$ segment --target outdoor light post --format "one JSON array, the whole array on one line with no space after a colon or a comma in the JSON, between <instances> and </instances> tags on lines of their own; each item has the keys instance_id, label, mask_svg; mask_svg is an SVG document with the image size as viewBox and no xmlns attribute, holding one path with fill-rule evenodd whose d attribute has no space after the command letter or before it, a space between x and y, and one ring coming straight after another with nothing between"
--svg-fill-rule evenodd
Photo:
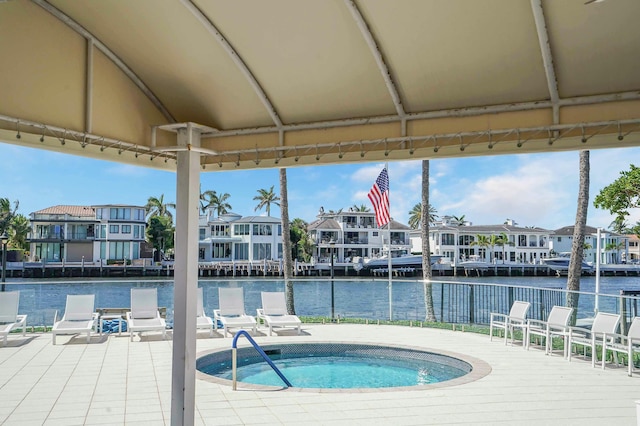
<instances>
[{"instance_id":1,"label":"outdoor light post","mask_svg":"<svg viewBox=\"0 0 640 426\"><path fill-rule=\"evenodd\" d=\"M6 271L7 253L6 255L7 249L8 238L5 232L0 237L0 241L2 245L2 262L1 287L1 291L3 292L5 291Z\"/></svg>"},{"instance_id":2,"label":"outdoor light post","mask_svg":"<svg viewBox=\"0 0 640 426\"><path fill-rule=\"evenodd\" d=\"M334 252L335 242L332 237L329 243L330 247L331 265L331 270L330 268L331 274L331 322L335 322L335 314L334 291Z\"/></svg>"}]
</instances>

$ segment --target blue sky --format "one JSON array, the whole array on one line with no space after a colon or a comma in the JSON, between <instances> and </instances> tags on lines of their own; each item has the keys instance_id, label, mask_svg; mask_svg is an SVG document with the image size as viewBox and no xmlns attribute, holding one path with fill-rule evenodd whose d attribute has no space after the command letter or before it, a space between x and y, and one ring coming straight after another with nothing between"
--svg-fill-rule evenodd
<instances>
[{"instance_id":1,"label":"blue sky","mask_svg":"<svg viewBox=\"0 0 640 426\"><path fill-rule=\"evenodd\" d=\"M431 201L439 215L463 216L474 224L501 224L509 217L522 226L536 226L553 229L572 224L575 219L578 182L578 151L518 155L431 160ZM131 204L144 205L149 197L164 194L165 201L175 202L175 173L137 167L0 143L0 197L20 201L19 212L25 215L55 205ZM355 204L370 206L367 193L384 164L379 162L339 165L289 168L288 173L290 218L301 218L309 222L315 219L321 205L326 210L347 208ZM273 186L279 194L278 169L251 171L210 172L201 174L201 189L229 193L233 211L242 215L267 214L263 211L255 212L257 189ZM591 150L591 175L589 225L607 228L613 218L608 212L593 208L592 201L599 191L618 177L621 171L628 170L630 164L640 165L640 148ZM420 201L421 161L390 162L391 211L393 218L406 224L410 208ZM640 219L640 213L637 208L629 219L632 224ZM279 216L279 209L272 206L272 216Z\"/></svg>"}]
</instances>

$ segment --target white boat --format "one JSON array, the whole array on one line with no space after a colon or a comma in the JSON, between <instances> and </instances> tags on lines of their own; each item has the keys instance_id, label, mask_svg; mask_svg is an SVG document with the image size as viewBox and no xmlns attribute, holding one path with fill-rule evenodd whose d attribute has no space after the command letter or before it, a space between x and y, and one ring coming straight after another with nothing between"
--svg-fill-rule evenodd
<instances>
[{"instance_id":1,"label":"white boat","mask_svg":"<svg viewBox=\"0 0 640 426\"><path fill-rule=\"evenodd\" d=\"M410 267L418 269L422 269L422 255L416 255L404 253L395 256L392 255L391 262L392 268L397 268ZM368 269L377 268L388 268L388 259L386 255L377 258L366 260L368 259L363 260L363 267ZM438 255L431 254L431 265L438 263L444 256Z\"/></svg>"},{"instance_id":2,"label":"white boat","mask_svg":"<svg viewBox=\"0 0 640 426\"><path fill-rule=\"evenodd\" d=\"M490 264L482 259L477 255L471 255L468 260L463 261L458 263L457 266L462 267L465 269L480 270L485 270L489 268Z\"/></svg>"},{"instance_id":3,"label":"white boat","mask_svg":"<svg viewBox=\"0 0 640 426\"><path fill-rule=\"evenodd\" d=\"M543 259L542 263L546 265L551 269L555 271L560 275L565 275L568 273L570 258L570 253L564 252L557 255L559 256ZM594 273L594 267L586 262L582 260L582 274L590 274Z\"/></svg>"}]
</instances>

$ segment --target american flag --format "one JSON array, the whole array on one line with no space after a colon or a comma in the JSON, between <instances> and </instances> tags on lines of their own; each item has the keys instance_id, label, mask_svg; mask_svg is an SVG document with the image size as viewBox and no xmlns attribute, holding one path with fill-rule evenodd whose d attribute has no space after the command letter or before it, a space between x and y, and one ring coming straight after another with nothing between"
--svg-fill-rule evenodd
<instances>
[{"instance_id":1,"label":"american flag","mask_svg":"<svg viewBox=\"0 0 640 426\"><path fill-rule=\"evenodd\" d=\"M389 190L389 179L386 166L381 172L373 186L369 192L368 197L373 205L375 211L376 219L378 226L381 227L390 222Z\"/></svg>"}]
</instances>

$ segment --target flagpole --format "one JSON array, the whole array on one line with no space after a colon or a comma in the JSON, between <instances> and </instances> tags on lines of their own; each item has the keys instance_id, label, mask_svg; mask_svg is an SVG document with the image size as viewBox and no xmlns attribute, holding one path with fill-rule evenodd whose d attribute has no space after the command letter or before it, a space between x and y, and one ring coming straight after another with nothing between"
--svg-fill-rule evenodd
<instances>
[{"instance_id":1,"label":"flagpole","mask_svg":"<svg viewBox=\"0 0 640 426\"><path fill-rule=\"evenodd\" d=\"M389 319L391 322L393 317L392 312L392 264L391 241L391 215L389 214L389 221L387 225L388 247L388 286L389 308ZM387 197L388 195L389 201L389 212L390 214L390 178ZM387 171L387 177L388 175L388 163L385 163L385 168Z\"/></svg>"}]
</instances>

